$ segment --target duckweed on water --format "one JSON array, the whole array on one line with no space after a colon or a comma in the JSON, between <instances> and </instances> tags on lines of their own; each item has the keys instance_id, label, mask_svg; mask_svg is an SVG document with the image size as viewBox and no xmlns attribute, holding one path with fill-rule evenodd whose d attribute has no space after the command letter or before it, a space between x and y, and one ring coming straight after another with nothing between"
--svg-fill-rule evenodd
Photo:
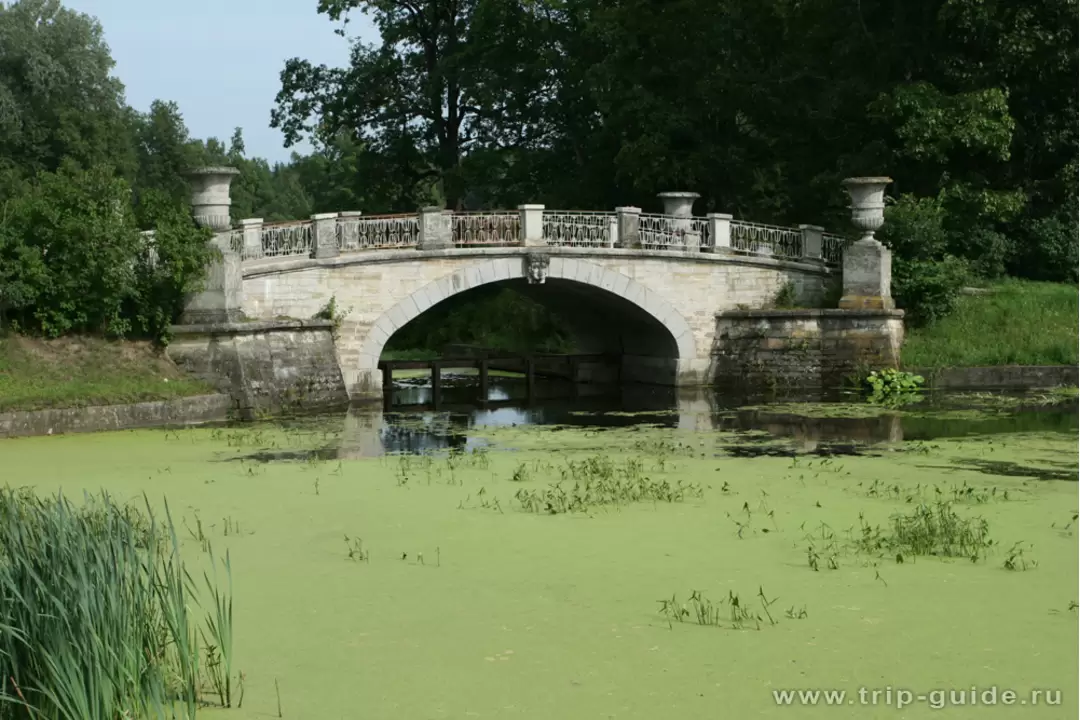
<instances>
[{"instance_id":1,"label":"duckweed on water","mask_svg":"<svg viewBox=\"0 0 1080 720\"><path fill-rule=\"evenodd\" d=\"M242 593L228 661L206 661L206 642L194 629L211 613L219 629L229 624L229 607L197 584L206 609L188 613L189 637L198 637L198 697L221 705L220 692L231 695L232 709L200 708L200 716L236 720L348 717L715 718L718 706L733 716L769 716L775 706L769 687L947 687L1075 688L1077 549L1076 434L1030 433L877 446L874 453L837 457L730 457L719 449L745 442L739 434L634 426L610 429L513 427L470 430L469 441L486 440L487 448L376 457L331 457L321 450L360 443L338 425L161 431L35 438L0 445L6 481L33 485L39 496L103 488L123 502L166 496L178 513L176 538L163 543L173 566L203 567L207 543L231 558ZM191 686L171 644L159 674L165 696ZM878 717L857 706L793 709L796 717L845 718ZM1053 717L1077 715L1076 695L1066 691ZM303 461L251 461L256 453L300 453ZM941 713L912 704L903 716L930 719ZM1044 717L1046 708L1016 708L1016 717Z\"/></svg>"}]
</instances>

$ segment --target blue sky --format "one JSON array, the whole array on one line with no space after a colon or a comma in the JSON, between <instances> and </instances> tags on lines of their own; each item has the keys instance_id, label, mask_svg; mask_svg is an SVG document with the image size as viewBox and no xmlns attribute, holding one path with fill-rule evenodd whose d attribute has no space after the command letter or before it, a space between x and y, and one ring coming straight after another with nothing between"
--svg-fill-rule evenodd
<instances>
[{"instance_id":1,"label":"blue sky","mask_svg":"<svg viewBox=\"0 0 1080 720\"><path fill-rule=\"evenodd\" d=\"M243 128L247 155L264 157L272 162L287 160L291 151L284 148L282 133L269 127L269 119L280 84L279 75L287 58L298 57L333 66L344 66L348 59L349 41L334 34L337 24L317 12L317 0L185 0L179 3L162 0L64 0L66 7L97 17L116 63L114 74L125 84L128 104L144 112L155 99L176 101L193 137L204 138L214 136L227 141L236 125ZM357 14L349 23L349 33L370 42L377 40L377 33L367 19Z\"/></svg>"}]
</instances>

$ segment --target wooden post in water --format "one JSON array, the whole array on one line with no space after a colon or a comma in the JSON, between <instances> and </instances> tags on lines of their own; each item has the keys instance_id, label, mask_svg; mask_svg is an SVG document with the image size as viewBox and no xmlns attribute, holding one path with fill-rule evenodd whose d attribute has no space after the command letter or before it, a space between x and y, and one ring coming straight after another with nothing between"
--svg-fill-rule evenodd
<instances>
[{"instance_id":1,"label":"wooden post in water","mask_svg":"<svg viewBox=\"0 0 1080 720\"><path fill-rule=\"evenodd\" d=\"M441 396L441 360L432 360L431 365L432 395L432 402L436 409L438 408Z\"/></svg>"},{"instance_id":2,"label":"wooden post in water","mask_svg":"<svg viewBox=\"0 0 1080 720\"><path fill-rule=\"evenodd\" d=\"M526 357L525 362L527 397L527 402L532 404L535 394L535 357L531 354Z\"/></svg>"},{"instance_id":3,"label":"wooden post in water","mask_svg":"<svg viewBox=\"0 0 1080 720\"><path fill-rule=\"evenodd\" d=\"M485 352L478 361L478 366L480 393L480 402L486 405L489 395L489 385L488 360Z\"/></svg>"},{"instance_id":4,"label":"wooden post in water","mask_svg":"<svg viewBox=\"0 0 1080 720\"><path fill-rule=\"evenodd\" d=\"M569 369L570 381L572 384L571 389L572 397L578 397L579 393L579 379L578 375L579 371L579 358L576 356L570 356L568 361L569 363Z\"/></svg>"},{"instance_id":5,"label":"wooden post in water","mask_svg":"<svg viewBox=\"0 0 1080 720\"><path fill-rule=\"evenodd\" d=\"M393 388L393 371L391 363L385 363L382 368L382 388L384 404L384 409L389 410L392 404Z\"/></svg>"}]
</instances>

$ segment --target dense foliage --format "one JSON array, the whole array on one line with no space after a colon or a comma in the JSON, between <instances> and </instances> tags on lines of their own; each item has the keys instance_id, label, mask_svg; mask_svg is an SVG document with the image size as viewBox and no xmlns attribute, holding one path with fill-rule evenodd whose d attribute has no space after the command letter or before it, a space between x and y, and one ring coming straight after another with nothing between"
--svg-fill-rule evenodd
<instances>
[{"instance_id":1,"label":"dense foliage","mask_svg":"<svg viewBox=\"0 0 1080 720\"><path fill-rule=\"evenodd\" d=\"M888 174L896 179L882 239L895 249L894 293L914 323L931 323L949 312L963 283L1006 275L1069 282L1077 280L1077 6L1075 0L986 3L981 0L670 0L319 0L318 9L348 37L350 13L367 13L381 34L375 45L353 40L349 66L331 69L297 58L287 61L271 122L291 144L307 138L316 151L275 166L247 157L239 128L228 143L190 138L175 103L157 102L144 114L127 107L98 23L51 0L22 0L0 7L0 322L49 335L75 330L161 335L198 279L208 239L187 220L184 169L203 163L229 163L242 171L233 185L233 217L294 218L330 211L393 212L441 201L455 209L482 209L535 201L562 208L601 209L629 203L654 209L656 191L690 188L702 194L696 212L721 211L759 221L847 227L847 200L838 182L847 175ZM154 245L139 230L156 229Z\"/></svg>"}]
</instances>

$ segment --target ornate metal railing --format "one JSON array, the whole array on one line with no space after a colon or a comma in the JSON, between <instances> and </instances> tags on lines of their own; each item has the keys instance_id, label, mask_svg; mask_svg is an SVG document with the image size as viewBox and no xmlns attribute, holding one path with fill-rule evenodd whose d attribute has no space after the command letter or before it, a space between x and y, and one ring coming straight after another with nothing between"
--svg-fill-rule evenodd
<instances>
[{"instance_id":1,"label":"ornate metal railing","mask_svg":"<svg viewBox=\"0 0 1080 720\"><path fill-rule=\"evenodd\" d=\"M680 250L699 251L702 237L700 230L696 229L692 218L678 218L669 215L655 214L639 214L639 241L642 249L665 250Z\"/></svg>"},{"instance_id":2,"label":"ornate metal railing","mask_svg":"<svg viewBox=\"0 0 1080 720\"><path fill-rule=\"evenodd\" d=\"M231 251L240 255L242 260L252 259L245 253L244 242L244 234L242 230L234 229L229 232L228 243Z\"/></svg>"},{"instance_id":3,"label":"ornate metal railing","mask_svg":"<svg viewBox=\"0 0 1080 720\"><path fill-rule=\"evenodd\" d=\"M804 236L808 230L735 220L729 216L681 217L660 214L576 211L546 210L536 206L526 206L518 211L444 213L450 226L436 224L434 231L425 224L423 232L435 234L422 242L436 248L449 239L458 247L522 246L526 232L547 246L595 249L625 247L620 235L637 224L637 247L648 250L733 253L821 263L833 268L840 265L845 239L834 234L822 233L821 257L805 257ZM262 224L257 220L244 220L241 227L228 232L229 246L245 260L288 257L314 256L317 243L321 255L360 252L365 250L422 248L421 224L425 214L364 215L343 212L339 217L321 216L313 220Z\"/></svg>"},{"instance_id":4,"label":"ornate metal railing","mask_svg":"<svg viewBox=\"0 0 1080 720\"><path fill-rule=\"evenodd\" d=\"M504 246L521 244L520 214L516 212L464 212L452 214L452 238L456 247L483 245Z\"/></svg>"},{"instance_id":5,"label":"ornate metal railing","mask_svg":"<svg viewBox=\"0 0 1080 720\"><path fill-rule=\"evenodd\" d=\"M827 266L838 267L842 264L842 256L843 250L846 240L844 237L826 233L822 235L822 254L824 262Z\"/></svg>"},{"instance_id":6,"label":"ornate metal railing","mask_svg":"<svg viewBox=\"0 0 1080 720\"><path fill-rule=\"evenodd\" d=\"M307 221L265 224L261 227L261 235L262 257L302 256L311 254L313 248L312 241L312 222Z\"/></svg>"},{"instance_id":7,"label":"ornate metal railing","mask_svg":"<svg viewBox=\"0 0 1080 720\"><path fill-rule=\"evenodd\" d=\"M803 257L803 235L799 229L733 220L731 224L731 249L736 252L751 254L757 254L789 259L799 259Z\"/></svg>"},{"instance_id":8,"label":"ornate metal railing","mask_svg":"<svg viewBox=\"0 0 1080 720\"><path fill-rule=\"evenodd\" d=\"M543 235L548 245L570 247L611 247L615 245L617 232L616 217L615 213L579 211L550 211L544 210L542 218Z\"/></svg>"},{"instance_id":9,"label":"ornate metal railing","mask_svg":"<svg viewBox=\"0 0 1080 720\"><path fill-rule=\"evenodd\" d=\"M337 245L341 253L374 249L409 248L417 246L419 239L419 216L415 214L390 214L384 215L361 216L338 218L335 228Z\"/></svg>"},{"instance_id":10,"label":"ornate metal railing","mask_svg":"<svg viewBox=\"0 0 1080 720\"><path fill-rule=\"evenodd\" d=\"M697 234L700 239L700 247L709 247L713 245L715 240L712 236L710 222L705 218L695 217L691 219L691 232Z\"/></svg>"}]
</instances>

